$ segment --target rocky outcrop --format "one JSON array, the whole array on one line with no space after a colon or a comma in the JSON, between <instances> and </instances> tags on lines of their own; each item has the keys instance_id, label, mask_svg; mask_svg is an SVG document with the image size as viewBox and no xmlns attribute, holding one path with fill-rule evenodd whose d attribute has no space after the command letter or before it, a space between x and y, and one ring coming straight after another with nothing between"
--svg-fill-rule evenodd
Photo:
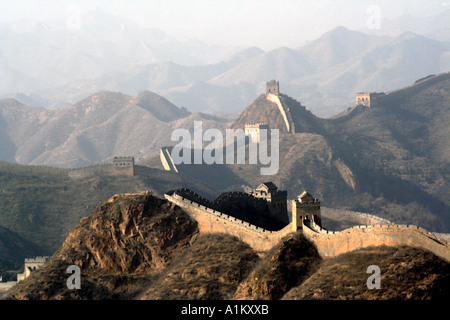
<instances>
[{"instance_id":1,"label":"rocky outcrop","mask_svg":"<svg viewBox=\"0 0 450 320\"><path fill-rule=\"evenodd\" d=\"M119 272L124 273L161 271L173 260L184 246L188 245L197 230L197 224L179 208L148 193L133 195L119 195L109 201L100 204L91 216L84 219L79 224L69 235L56 257L84 268L95 267L110 272ZM77 259L72 259L75 255Z\"/></svg>"},{"instance_id":2,"label":"rocky outcrop","mask_svg":"<svg viewBox=\"0 0 450 320\"><path fill-rule=\"evenodd\" d=\"M199 300L210 299L220 300L225 299L231 299L238 286L255 266L259 259L258 255L246 244L232 236L224 234L214 234L206 235L204 234L199 236L193 245L187 249L183 257L168 267L163 276L153 283L140 298L145 300L170 299L170 300L179 299Z\"/></svg>"},{"instance_id":3,"label":"rocky outcrop","mask_svg":"<svg viewBox=\"0 0 450 320\"><path fill-rule=\"evenodd\" d=\"M258 265L242 283L238 287L233 297L234 299L255 300L267 300L280 299L289 289L298 285L306 279L311 274L318 269L321 259L313 244L306 239L301 233L296 233L289 236L266 255Z\"/></svg>"},{"instance_id":4,"label":"rocky outcrop","mask_svg":"<svg viewBox=\"0 0 450 320\"><path fill-rule=\"evenodd\" d=\"M319 270L299 286L292 289L282 298L288 300L294 299L333 300L436 300L447 300L450 293L450 264L444 260L425 250L406 246L392 247L383 246L366 248L344 254L323 263ZM369 278L374 271L368 273L367 268L372 265L378 266L380 270L380 288L369 289L367 284Z\"/></svg>"},{"instance_id":5,"label":"rocky outcrop","mask_svg":"<svg viewBox=\"0 0 450 320\"><path fill-rule=\"evenodd\" d=\"M69 234L62 246L52 257L49 262L15 287L8 297L19 299L49 299L70 297L80 299L116 297L119 286L126 291L131 291L130 283L135 283L136 279L143 276L147 280L158 274L174 261L195 238L198 233L197 223L186 214L178 207L167 201L153 196L149 193L126 195L117 195L105 202L100 203L90 216L82 219L78 225ZM79 266L82 274L82 289L71 291L67 289L65 280L69 275L65 272L70 265ZM146 281L141 281L140 285Z\"/></svg>"}]
</instances>

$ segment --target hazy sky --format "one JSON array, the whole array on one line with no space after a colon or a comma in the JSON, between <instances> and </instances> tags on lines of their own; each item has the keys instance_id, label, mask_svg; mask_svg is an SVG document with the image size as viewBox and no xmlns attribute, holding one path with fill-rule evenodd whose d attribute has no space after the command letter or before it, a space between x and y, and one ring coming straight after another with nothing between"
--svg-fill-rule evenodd
<instances>
[{"instance_id":1,"label":"hazy sky","mask_svg":"<svg viewBox=\"0 0 450 320\"><path fill-rule=\"evenodd\" d=\"M31 19L39 21L68 18L76 12L82 15L97 8L104 12L120 16L143 25L160 29L180 40L193 38L216 44L233 45L258 46L264 49L270 49L281 46L295 47L303 44L305 40L313 40L325 32L338 25L360 30L367 28L368 21L378 14L381 19L391 19L401 15L426 16L438 13L450 8L450 0L318 0L314 1L284 0L162 0L157 1L141 0L80 0L76 1L62 0L0 0L0 21L6 22L22 19Z\"/></svg>"}]
</instances>

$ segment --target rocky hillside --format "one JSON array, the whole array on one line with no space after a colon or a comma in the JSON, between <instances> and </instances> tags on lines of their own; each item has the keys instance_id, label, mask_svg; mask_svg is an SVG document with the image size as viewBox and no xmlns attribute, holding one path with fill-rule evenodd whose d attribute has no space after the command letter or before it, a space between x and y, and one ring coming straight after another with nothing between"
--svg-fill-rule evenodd
<instances>
[{"instance_id":1,"label":"rocky hillside","mask_svg":"<svg viewBox=\"0 0 450 320\"><path fill-rule=\"evenodd\" d=\"M262 94L240 114L239 118L232 124L232 128L244 128L245 124L250 123L265 123L269 124L270 128L278 128L282 134L287 131L285 122L277 106L274 102L268 101L266 94ZM316 133L321 132L322 120L314 115L296 100L284 94L280 94L279 97L281 102L288 108L295 126L295 131L305 133Z\"/></svg>"},{"instance_id":2,"label":"rocky hillside","mask_svg":"<svg viewBox=\"0 0 450 320\"><path fill-rule=\"evenodd\" d=\"M362 249L344 254L323 263L318 271L300 285L290 290L282 298L287 300L294 299L355 300L423 300L446 299L450 293L450 264L438 258L427 251L404 246L400 247L386 247L382 246ZM370 264L380 267L381 274L380 289L367 290L366 282L371 273L367 274L367 268Z\"/></svg>"},{"instance_id":3,"label":"rocky hillside","mask_svg":"<svg viewBox=\"0 0 450 320\"><path fill-rule=\"evenodd\" d=\"M48 263L12 289L2 298L7 299L198 299L336 299L362 298L367 299L435 299L447 297L449 293L450 264L428 252L407 247L386 247L368 248L325 260L318 255L314 246L299 233L289 235L265 255L259 256L246 244L231 236L223 234L199 234L196 222L180 208L145 191L139 194L117 195L105 202L101 202L90 216L83 219L70 233L61 247L52 257ZM381 269L381 289L374 291L366 288L367 276L366 269L369 264L378 264ZM81 290L71 290L66 287L68 265L78 265L81 270Z\"/></svg>"}]
</instances>

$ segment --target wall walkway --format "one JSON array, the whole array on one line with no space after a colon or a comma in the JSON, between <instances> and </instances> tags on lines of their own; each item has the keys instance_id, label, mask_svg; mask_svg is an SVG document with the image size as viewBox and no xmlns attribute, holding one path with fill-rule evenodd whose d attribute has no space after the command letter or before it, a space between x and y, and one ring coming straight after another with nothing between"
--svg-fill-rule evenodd
<instances>
[{"instance_id":1,"label":"wall walkway","mask_svg":"<svg viewBox=\"0 0 450 320\"><path fill-rule=\"evenodd\" d=\"M166 171L178 172L178 170L172 158L170 153L171 149L168 147L162 147L160 150L160 159L163 166Z\"/></svg>"},{"instance_id":2,"label":"wall walkway","mask_svg":"<svg viewBox=\"0 0 450 320\"><path fill-rule=\"evenodd\" d=\"M279 96L272 94L267 94L267 100L274 103L278 106L279 110L283 117L285 124L286 124L287 132L291 133L295 133L295 126L290 113L288 109L281 101L279 97Z\"/></svg>"}]
</instances>

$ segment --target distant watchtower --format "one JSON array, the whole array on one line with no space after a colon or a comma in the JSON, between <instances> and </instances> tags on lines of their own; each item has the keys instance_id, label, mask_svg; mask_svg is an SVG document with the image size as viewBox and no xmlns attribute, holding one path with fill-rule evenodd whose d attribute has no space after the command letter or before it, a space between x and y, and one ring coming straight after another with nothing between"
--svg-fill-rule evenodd
<instances>
[{"instance_id":1,"label":"distant watchtower","mask_svg":"<svg viewBox=\"0 0 450 320\"><path fill-rule=\"evenodd\" d=\"M134 176L134 157L114 157L112 170L114 175L117 175Z\"/></svg>"},{"instance_id":2,"label":"distant watchtower","mask_svg":"<svg viewBox=\"0 0 450 320\"><path fill-rule=\"evenodd\" d=\"M355 100L355 104L358 105L364 105L362 106L372 107L376 105L378 101L376 100L379 98L385 95L383 92L358 92L356 95Z\"/></svg>"},{"instance_id":3,"label":"distant watchtower","mask_svg":"<svg viewBox=\"0 0 450 320\"><path fill-rule=\"evenodd\" d=\"M287 223L289 219L287 212L287 191L278 190L278 187L272 182L265 182L260 184L257 188L252 191L251 195L256 198L263 199L267 201L269 211L272 215L277 217L281 219L286 219Z\"/></svg>"},{"instance_id":4,"label":"distant watchtower","mask_svg":"<svg viewBox=\"0 0 450 320\"><path fill-rule=\"evenodd\" d=\"M48 256L37 256L39 257L29 258L25 258L25 261L24 272L20 274L17 274L17 282L19 282L26 279L31 273L32 272L38 269L43 265L49 261L50 257Z\"/></svg>"},{"instance_id":5,"label":"distant watchtower","mask_svg":"<svg viewBox=\"0 0 450 320\"><path fill-rule=\"evenodd\" d=\"M320 201L304 190L300 195L298 195L297 199L292 201L292 224L294 231L303 227L304 221L312 221L317 225L321 226L321 222Z\"/></svg>"},{"instance_id":6,"label":"distant watchtower","mask_svg":"<svg viewBox=\"0 0 450 320\"><path fill-rule=\"evenodd\" d=\"M266 93L269 94L273 94L278 96L279 94L279 82L275 80L270 80L272 81L266 82Z\"/></svg>"},{"instance_id":7,"label":"distant watchtower","mask_svg":"<svg viewBox=\"0 0 450 320\"><path fill-rule=\"evenodd\" d=\"M262 136L267 138L267 136L269 133L269 125L265 123L256 123L254 124L245 124L245 135L250 137L251 141L255 143L260 143L261 139L261 134L260 134L263 129L267 130L265 136Z\"/></svg>"}]
</instances>

